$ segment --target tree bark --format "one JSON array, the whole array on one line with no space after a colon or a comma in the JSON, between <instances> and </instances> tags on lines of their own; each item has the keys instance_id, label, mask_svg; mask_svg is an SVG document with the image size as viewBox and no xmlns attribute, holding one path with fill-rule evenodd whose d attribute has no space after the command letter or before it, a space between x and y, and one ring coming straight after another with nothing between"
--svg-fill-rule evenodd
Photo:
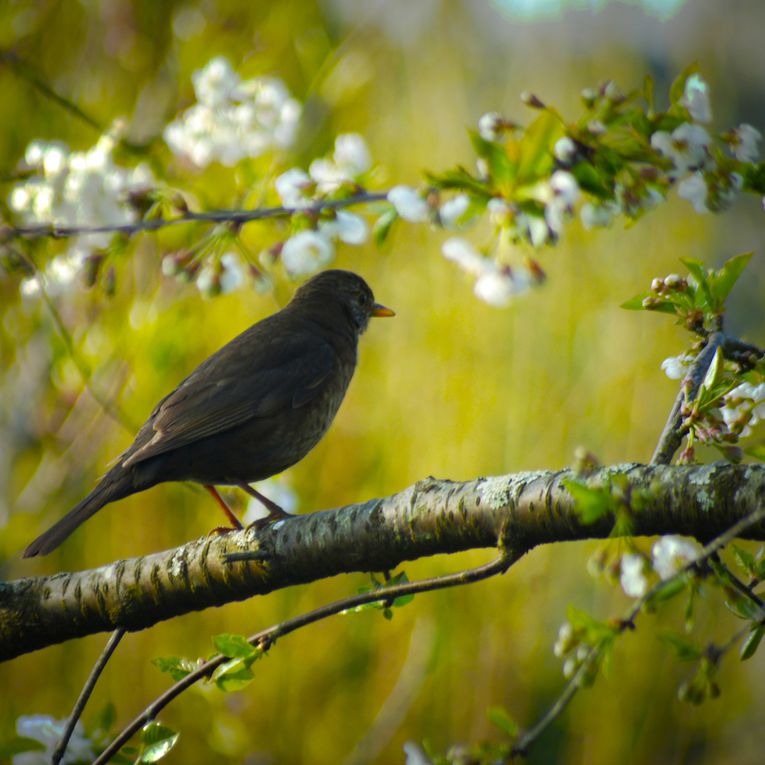
<instances>
[{"instance_id":1,"label":"tree bark","mask_svg":"<svg viewBox=\"0 0 765 765\"><path fill-rule=\"evenodd\" d=\"M765 465L715 464L702 466L652 466L631 464L600 468L585 479L569 470L529 472L458 482L427 478L395 495L340 508L307 514L266 526L211 536L151 556L119 561L97 569L0 583L0 661L73 638L122 627L134 632L175 616L343 573L391 570L405 560L475 548L505 547L517 558L539 544L607 537L613 530L612 515L585 526L564 483L572 479L592 486L614 486L631 517L635 537L676 533L707 541L765 504ZM765 541L765 522L751 527L746 537ZM227 554L256 553L257 560L227 562Z\"/></svg>"}]
</instances>

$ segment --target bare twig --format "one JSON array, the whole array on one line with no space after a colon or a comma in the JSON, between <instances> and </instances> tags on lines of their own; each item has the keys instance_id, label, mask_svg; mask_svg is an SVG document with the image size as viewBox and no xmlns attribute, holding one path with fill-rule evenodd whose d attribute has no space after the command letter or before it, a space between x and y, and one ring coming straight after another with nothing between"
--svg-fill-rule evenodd
<instances>
[{"instance_id":1,"label":"bare twig","mask_svg":"<svg viewBox=\"0 0 765 765\"><path fill-rule=\"evenodd\" d=\"M63 734L54 751L51 758L51 765L58 765L62 759L77 722L81 716L84 709L102 672L125 633L125 628L118 628L111 635L103 651L94 665L76 702Z\"/></svg>"},{"instance_id":2,"label":"bare twig","mask_svg":"<svg viewBox=\"0 0 765 765\"><path fill-rule=\"evenodd\" d=\"M480 581L503 573L517 560L513 554L503 551L497 558L485 565L451 574L383 588L339 600L261 631L249 637L248 641L252 646L270 647L277 639L306 626L365 604L393 599L406 595L438 590ZM187 676L177 682L142 711L109 745L94 761L92 765L105 765L130 738L149 722L155 719L159 712L188 688L203 679L211 676L215 669L227 661L227 657L219 655L205 662Z\"/></svg>"},{"instance_id":3,"label":"bare twig","mask_svg":"<svg viewBox=\"0 0 765 765\"><path fill-rule=\"evenodd\" d=\"M35 71L30 64L21 58L13 51L5 50L0 52L0 64L6 64L13 72L31 85L44 96L58 105L98 132L103 132L103 128L100 123L74 103L52 89Z\"/></svg>"},{"instance_id":4,"label":"bare twig","mask_svg":"<svg viewBox=\"0 0 765 765\"><path fill-rule=\"evenodd\" d=\"M383 201L387 198L386 192L362 192L343 199L317 201L312 206L298 209L281 206L269 208L260 208L245 210L221 210L205 212L186 212L174 218L156 218L140 220L125 224L107 224L96 226L62 226L51 223L17 227L7 226L0 229L0 241L9 241L16 238L37 238L41 237L68 238L89 234L106 233L121 233L131 235L141 232L155 231L167 227L197 222L215 224L227 223L240 226L246 223L261 220L288 217L296 213L317 214L324 210L342 209L359 204Z\"/></svg>"}]
</instances>

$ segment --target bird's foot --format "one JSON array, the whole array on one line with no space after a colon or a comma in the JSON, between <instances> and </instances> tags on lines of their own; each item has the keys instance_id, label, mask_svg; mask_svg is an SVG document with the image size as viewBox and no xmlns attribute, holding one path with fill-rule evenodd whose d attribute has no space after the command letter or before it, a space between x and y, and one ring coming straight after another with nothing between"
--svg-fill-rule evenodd
<instances>
[{"instance_id":1,"label":"bird's foot","mask_svg":"<svg viewBox=\"0 0 765 765\"><path fill-rule=\"evenodd\" d=\"M280 521L296 517L296 515L287 512L274 503L271 503L274 507L268 507L269 513L267 516L257 519L246 528L261 529Z\"/></svg>"},{"instance_id":2,"label":"bird's foot","mask_svg":"<svg viewBox=\"0 0 765 765\"><path fill-rule=\"evenodd\" d=\"M207 535L208 536L218 535L219 536L238 531L243 527L240 526L239 528L224 526L217 526L210 530Z\"/></svg>"}]
</instances>

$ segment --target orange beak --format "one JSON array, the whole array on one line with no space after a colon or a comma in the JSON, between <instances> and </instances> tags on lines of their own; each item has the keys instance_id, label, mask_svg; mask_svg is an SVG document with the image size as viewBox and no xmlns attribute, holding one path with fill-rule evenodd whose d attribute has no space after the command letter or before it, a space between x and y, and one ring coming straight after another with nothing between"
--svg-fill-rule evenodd
<instances>
[{"instance_id":1,"label":"orange beak","mask_svg":"<svg viewBox=\"0 0 765 765\"><path fill-rule=\"evenodd\" d=\"M376 302L373 306L371 313L371 316L376 317L392 317L396 315L394 311L387 307L377 303Z\"/></svg>"}]
</instances>

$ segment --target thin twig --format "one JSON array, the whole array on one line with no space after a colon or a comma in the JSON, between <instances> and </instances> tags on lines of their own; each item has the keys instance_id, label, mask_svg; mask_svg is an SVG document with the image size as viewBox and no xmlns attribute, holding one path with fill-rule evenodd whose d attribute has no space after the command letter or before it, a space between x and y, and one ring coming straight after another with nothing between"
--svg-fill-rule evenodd
<instances>
[{"instance_id":1,"label":"thin twig","mask_svg":"<svg viewBox=\"0 0 765 765\"><path fill-rule=\"evenodd\" d=\"M103 128L100 123L74 103L51 88L34 70L30 64L22 59L13 51L0 51L0 64L6 63L13 72L26 81L45 96L97 131L103 133Z\"/></svg>"},{"instance_id":2,"label":"thin twig","mask_svg":"<svg viewBox=\"0 0 765 765\"><path fill-rule=\"evenodd\" d=\"M684 432L682 428L682 409L685 403L694 400L699 390L717 349L725 341L725 336L720 332L716 332L709 336L706 345L696 358L682 384L651 460L651 464L670 464L675 453L681 444Z\"/></svg>"},{"instance_id":3,"label":"thin twig","mask_svg":"<svg viewBox=\"0 0 765 765\"><path fill-rule=\"evenodd\" d=\"M363 593L336 601L263 630L249 637L248 642L254 646L270 646L277 639L301 628L337 614L365 604L397 598L406 595L438 590L480 581L505 572L516 561L516 556L504 550L496 559L485 565L451 574L397 585ZM109 745L91 765L105 765L134 734L151 721L174 699L201 679L210 677L216 668L228 661L228 657L219 655L207 661L172 686L141 712Z\"/></svg>"},{"instance_id":4,"label":"thin twig","mask_svg":"<svg viewBox=\"0 0 765 765\"><path fill-rule=\"evenodd\" d=\"M281 206L269 208L260 208L245 210L220 210L205 212L186 212L175 218L158 218L146 219L124 224L107 224L96 226L62 226L52 223L18 227L8 226L0 228L0 241L9 241L15 238L34 238L39 237L68 238L82 235L104 233L122 233L130 235L148 231L155 231L166 227L196 222L207 223L228 223L234 225L241 225L253 221L291 216L296 213L317 214L324 210L347 208L359 204L382 201L387 198L386 192L364 192L343 199L317 201L312 206L298 209Z\"/></svg>"},{"instance_id":5,"label":"thin twig","mask_svg":"<svg viewBox=\"0 0 765 765\"><path fill-rule=\"evenodd\" d=\"M128 431L133 432L137 429L130 419L120 408L100 394L92 384L90 369L80 357L75 348L73 339L66 326L55 304L46 289L44 277L33 264L36 271L42 297L66 348L67 352L81 376L85 388L104 412L109 417Z\"/></svg>"},{"instance_id":6,"label":"thin twig","mask_svg":"<svg viewBox=\"0 0 765 765\"><path fill-rule=\"evenodd\" d=\"M698 568L699 563L707 560L740 535L743 531L759 522L765 518L765 507L761 507L746 517L741 519L705 546L699 556L682 567L672 576L657 583L635 602L619 622L615 634L619 635L634 627L634 622L646 604L654 598L664 589L688 573ZM552 706L534 726L519 736L512 749L513 756L524 756L543 731L561 715L577 691L582 687L581 682L585 674L595 663L602 649L601 644L589 647L580 665ZM736 634L731 642L733 645L749 628Z\"/></svg>"},{"instance_id":7,"label":"thin twig","mask_svg":"<svg viewBox=\"0 0 765 765\"><path fill-rule=\"evenodd\" d=\"M125 633L127 629L120 627L112 633L103 651L94 665L76 702L66 727L51 757L51 765L57 765L61 762L77 722L81 716L84 709L102 672Z\"/></svg>"}]
</instances>

